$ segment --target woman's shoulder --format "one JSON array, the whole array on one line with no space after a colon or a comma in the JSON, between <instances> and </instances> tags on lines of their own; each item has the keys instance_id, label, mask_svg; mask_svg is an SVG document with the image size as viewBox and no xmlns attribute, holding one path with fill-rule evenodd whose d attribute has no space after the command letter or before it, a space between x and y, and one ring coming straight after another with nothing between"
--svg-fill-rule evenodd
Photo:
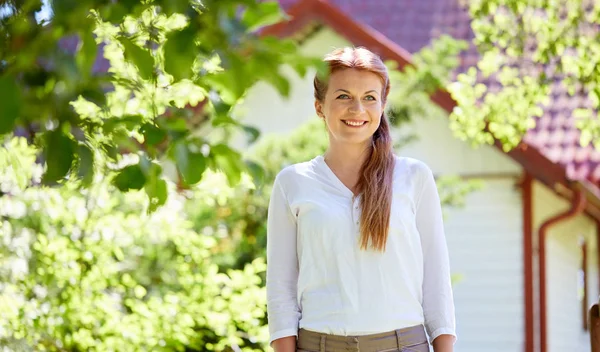
<instances>
[{"instance_id":1,"label":"woman's shoulder","mask_svg":"<svg viewBox=\"0 0 600 352\"><path fill-rule=\"evenodd\" d=\"M315 173L315 169L317 165L318 157L314 158L314 159L302 162L296 163L291 164L283 167L277 174L275 180L277 182L284 183L288 183L290 182L295 183L299 181L308 177L312 177Z\"/></svg>"},{"instance_id":2,"label":"woman's shoulder","mask_svg":"<svg viewBox=\"0 0 600 352\"><path fill-rule=\"evenodd\" d=\"M401 174L405 175L407 173L414 176L421 177L425 174L431 172L430 167L423 161L415 158L403 156L395 155L396 161L396 171Z\"/></svg>"}]
</instances>

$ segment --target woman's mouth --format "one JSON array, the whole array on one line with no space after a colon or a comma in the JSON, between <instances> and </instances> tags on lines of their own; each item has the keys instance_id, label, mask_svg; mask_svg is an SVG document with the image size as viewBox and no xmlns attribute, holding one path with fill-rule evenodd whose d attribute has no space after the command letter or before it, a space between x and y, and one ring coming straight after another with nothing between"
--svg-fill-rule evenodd
<instances>
[{"instance_id":1,"label":"woman's mouth","mask_svg":"<svg viewBox=\"0 0 600 352\"><path fill-rule=\"evenodd\" d=\"M345 124L351 127L360 127L366 124L367 122L367 121L349 120L342 120Z\"/></svg>"}]
</instances>

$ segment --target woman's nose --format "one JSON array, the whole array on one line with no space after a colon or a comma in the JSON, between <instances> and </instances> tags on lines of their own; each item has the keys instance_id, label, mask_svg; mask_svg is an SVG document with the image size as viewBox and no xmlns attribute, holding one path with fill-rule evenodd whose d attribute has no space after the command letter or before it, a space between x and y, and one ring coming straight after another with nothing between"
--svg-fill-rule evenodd
<instances>
[{"instance_id":1,"label":"woman's nose","mask_svg":"<svg viewBox=\"0 0 600 352\"><path fill-rule=\"evenodd\" d=\"M364 108L360 101L355 101L357 102L353 102L349 110L352 113L360 113L364 112Z\"/></svg>"}]
</instances>

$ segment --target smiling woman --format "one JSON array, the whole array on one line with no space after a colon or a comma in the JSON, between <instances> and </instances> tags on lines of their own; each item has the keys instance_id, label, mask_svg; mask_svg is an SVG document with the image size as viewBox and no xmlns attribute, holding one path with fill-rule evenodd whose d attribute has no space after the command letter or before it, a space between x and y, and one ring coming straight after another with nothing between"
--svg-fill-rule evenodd
<instances>
[{"instance_id":1,"label":"smiling woman","mask_svg":"<svg viewBox=\"0 0 600 352\"><path fill-rule=\"evenodd\" d=\"M364 127L362 135L352 135L352 139L358 142L365 142L372 136L379 126L384 105L381 96L383 85L381 78L374 73L350 68L336 71L332 73L329 79L329 88L323 99L314 101L317 113L320 117L325 117L331 140L340 138L344 140L346 131L345 126ZM369 88L376 87L376 89Z\"/></svg>"},{"instance_id":2,"label":"smiling woman","mask_svg":"<svg viewBox=\"0 0 600 352\"><path fill-rule=\"evenodd\" d=\"M355 66L349 68L345 65L338 68L333 68L331 73L327 80L315 79L315 108L319 117L323 118L327 125L331 143L351 143L362 149L371 142L368 142L379 127L389 88L387 77ZM347 127L360 127L360 129L348 129ZM386 70L384 65L380 70Z\"/></svg>"},{"instance_id":3,"label":"smiling woman","mask_svg":"<svg viewBox=\"0 0 600 352\"><path fill-rule=\"evenodd\" d=\"M324 58L330 69L327 77L316 77L314 81L315 110L327 127L330 142L326 153L307 162L291 165L277 174L269 206L267 233L267 303L271 342L276 352L310 351L329 352L341 349L349 351L429 351L428 335L435 352L452 351L455 338L455 324L448 255L443 228L440 202L433 176L429 168L420 161L394 155L389 124L384 112L390 85L386 67L378 56L364 48L344 48L332 52Z\"/></svg>"}]
</instances>

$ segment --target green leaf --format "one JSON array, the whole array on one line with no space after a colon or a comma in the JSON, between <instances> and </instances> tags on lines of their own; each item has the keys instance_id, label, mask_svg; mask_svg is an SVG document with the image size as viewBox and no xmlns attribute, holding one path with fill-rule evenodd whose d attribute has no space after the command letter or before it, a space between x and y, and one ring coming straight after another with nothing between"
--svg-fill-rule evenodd
<instances>
[{"instance_id":1,"label":"green leaf","mask_svg":"<svg viewBox=\"0 0 600 352\"><path fill-rule=\"evenodd\" d=\"M100 86L96 85L97 86L92 86L83 88L80 92L81 96L85 99L97 105L103 107L106 103L106 96L104 92Z\"/></svg>"},{"instance_id":2,"label":"green leaf","mask_svg":"<svg viewBox=\"0 0 600 352\"><path fill-rule=\"evenodd\" d=\"M78 175L82 180L82 181L85 186L89 186L92 182L94 177L94 155L90 147L85 144L79 144L77 149L79 157L79 166Z\"/></svg>"},{"instance_id":3,"label":"green leaf","mask_svg":"<svg viewBox=\"0 0 600 352\"><path fill-rule=\"evenodd\" d=\"M258 186L260 185L264 185L265 184L266 176L265 171L259 164L249 160L248 159L245 163L247 169L250 175L252 176L254 184Z\"/></svg>"},{"instance_id":4,"label":"green leaf","mask_svg":"<svg viewBox=\"0 0 600 352\"><path fill-rule=\"evenodd\" d=\"M124 51L125 59L132 62L138 69L140 76L144 79L148 80L152 78L154 73L154 60L152 54L147 50L142 48L135 44L128 38L124 37L120 37L119 40L124 47Z\"/></svg>"},{"instance_id":5,"label":"green leaf","mask_svg":"<svg viewBox=\"0 0 600 352\"><path fill-rule=\"evenodd\" d=\"M123 127L129 130L133 130L142 124L144 118L139 115L128 115L120 117L114 117L104 120L103 129L103 133L109 134L113 132L117 129Z\"/></svg>"},{"instance_id":6,"label":"green leaf","mask_svg":"<svg viewBox=\"0 0 600 352\"><path fill-rule=\"evenodd\" d=\"M209 99L211 103L211 106L214 110L215 115L212 122L214 126L218 126L226 124L234 124L237 122L231 118L229 114L233 106L224 102L218 94L210 94Z\"/></svg>"},{"instance_id":7,"label":"green leaf","mask_svg":"<svg viewBox=\"0 0 600 352\"><path fill-rule=\"evenodd\" d=\"M62 13L68 16L69 15L69 11L73 11L77 6L79 2L80 1L74 0L53 0L52 3L52 9L57 12Z\"/></svg>"},{"instance_id":8,"label":"green leaf","mask_svg":"<svg viewBox=\"0 0 600 352\"><path fill-rule=\"evenodd\" d=\"M153 146L162 142L166 137L166 132L152 124L146 123L141 127L141 131L144 136L145 141L147 145Z\"/></svg>"},{"instance_id":9,"label":"green leaf","mask_svg":"<svg viewBox=\"0 0 600 352\"><path fill-rule=\"evenodd\" d=\"M188 132L190 129L187 124L187 121L183 118L170 118L166 120L164 124L167 129L171 131L182 132Z\"/></svg>"},{"instance_id":10,"label":"green leaf","mask_svg":"<svg viewBox=\"0 0 600 352\"><path fill-rule=\"evenodd\" d=\"M120 0L119 3L123 4L125 8L128 12L135 12L133 11L137 8L135 7L139 7L140 1L138 0Z\"/></svg>"},{"instance_id":11,"label":"green leaf","mask_svg":"<svg viewBox=\"0 0 600 352\"><path fill-rule=\"evenodd\" d=\"M80 41L77 53L75 59L79 70L86 78L90 76L93 66L97 56L97 45L92 31L93 30L89 29L84 32L80 33Z\"/></svg>"},{"instance_id":12,"label":"green leaf","mask_svg":"<svg viewBox=\"0 0 600 352\"><path fill-rule=\"evenodd\" d=\"M260 60L254 56L244 57L235 54L229 55L225 61L224 70L217 73L204 76L202 78L203 83L212 86L214 92L218 92L220 99L227 104L233 105L238 103L240 99L245 93L257 80L263 76L278 75L277 69L274 71L269 62L274 62L274 60L268 60L266 55L263 54L264 59Z\"/></svg>"},{"instance_id":13,"label":"green leaf","mask_svg":"<svg viewBox=\"0 0 600 352\"><path fill-rule=\"evenodd\" d=\"M59 127L56 130L49 132L47 136L46 159L47 169L43 177L43 183L52 183L64 178L70 170L74 159L75 143L72 139L65 135Z\"/></svg>"},{"instance_id":14,"label":"green leaf","mask_svg":"<svg viewBox=\"0 0 600 352\"><path fill-rule=\"evenodd\" d=\"M249 31L254 31L261 27L277 23L285 19L285 14L277 1L265 1L250 7L246 10L242 18L242 23L247 27Z\"/></svg>"},{"instance_id":15,"label":"green leaf","mask_svg":"<svg viewBox=\"0 0 600 352\"><path fill-rule=\"evenodd\" d=\"M284 97L289 97L290 89L290 84L288 80L275 71L265 77L268 82L275 88L277 89L280 94Z\"/></svg>"},{"instance_id":16,"label":"green leaf","mask_svg":"<svg viewBox=\"0 0 600 352\"><path fill-rule=\"evenodd\" d=\"M148 212L153 212L165 203L167 199L168 195L168 191L166 182L161 178L162 168L158 165L153 163L150 171L148 177L146 184L144 188L149 198L149 205Z\"/></svg>"},{"instance_id":17,"label":"green leaf","mask_svg":"<svg viewBox=\"0 0 600 352\"><path fill-rule=\"evenodd\" d=\"M240 154L224 144L219 144L211 147L211 155L217 168L226 174L226 176L230 185L234 186L238 184L240 180L242 170L244 166L241 160Z\"/></svg>"},{"instance_id":18,"label":"green leaf","mask_svg":"<svg viewBox=\"0 0 600 352\"><path fill-rule=\"evenodd\" d=\"M196 152L189 151L189 145L183 142L180 142L175 147L175 157L177 168L182 177L184 182L188 185L193 185L200 181L206 168L206 159L203 154Z\"/></svg>"},{"instance_id":19,"label":"green leaf","mask_svg":"<svg viewBox=\"0 0 600 352\"><path fill-rule=\"evenodd\" d=\"M192 77L192 68L197 55L196 45L194 41L196 32L194 28L190 25L189 25L180 31L175 31L169 34L163 48L164 48L165 64L164 62L165 71L173 76L175 81Z\"/></svg>"},{"instance_id":20,"label":"green leaf","mask_svg":"<svg viewBox=\"0 0 600 352\"><path fill-rule=\"evenodd\" d=\"M256 128L248 125L241 125L242 128L246 134L248 138L248 142L249 144L253 143L257 140L260 135L260 131Z\"/></svg>"},{"instance_id":21,"label":"green leaf","mask_svg":"<svg viewBox=\"0 0 600 352\"><path fill-rule=\"evenodd\" d=\"M128 14L128 10L126 9L124 5L119 2L106 6L101 12L102 17L106 19L106 21L117 24L122 22L124 17Z\"/></svg>"},{"instance_id":22,"label":"green leaf","mask_svg":"<svg viewBox=\"0 0 600 352\"><path fill-rule=\"evenodd\" d=\"M130 165L120 170L118 174L113 180L113 184L121 191L125 192L131 190L139 190L143 188L146 182L146 177L143 172L139 164Z\"/></svg>"},{"instance_id":23,"label":"green leaf","mask_svg":"<svg viewBox=\"0 0 600 352\"><path fill-rule=\"evenodd\" d=\"M327 71L327 68L322 68L322 66L326 66L320 57L311 57L291 56L289 60L290 65L293 67L300 77L304 78L307 73L309 68L314 68L318 72L323 72Z\"/></svg>"},{"instance_id":24,"label":"green leaf","mask_svg":"<svg viewBox=\"0 0 600 352\"><path fill-rule=\"evenodd\" d=\"M189 2L188 0L161 0L159 1L155 1L155 3L159 5L167 16L170 16L175 13L183 13L187 9Z\"/></svg>"},{"instance_id":25,"label":"green leaf","mask_svg":"<svg viewBox=\"0 0 600 352\"><path fill-rule=\"evenodd\" d=\"M113 161L116 161L118 157L119 153L118 149L116 148L118 147L113 144L104 142L100 142L100 150Z\"/></svg>"},{"instance_id":26,"label":"green leaf","mask_svg":"<svg viewBox=\"0 0 600 352\"><path fill-rule=\"evenodd\" d=\"M9 76L0 77L0 96L2 101L0 104L0 135L11 132L20 113L21 103L21 97L19 88L13 78Z\"/></svg>"}]
</instances>

